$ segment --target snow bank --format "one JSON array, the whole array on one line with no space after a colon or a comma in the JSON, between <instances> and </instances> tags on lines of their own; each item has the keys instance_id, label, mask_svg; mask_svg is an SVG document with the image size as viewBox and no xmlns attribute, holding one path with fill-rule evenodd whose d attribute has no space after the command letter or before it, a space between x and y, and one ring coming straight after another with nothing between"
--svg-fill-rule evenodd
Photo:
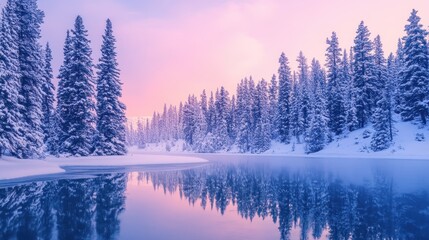
<instances>
[{"instance_id":1,"label":"snow bank","mask_svg":"<svg viewBox=\"0 0 429 240\"><path fill-rule=\"evenodd\" d=\"M410 122L403 122L396 116L396 122L394 125L394 138L391 147L383 151L377 152L372 151L370 147L371 137L374 132L371 126L357 130L339 137L325 147L322 151L311 154L305 154L305 144L292 143L287 145L273 141L269 150L260 155L278 155L283 156L306 157L346 158L364 158L419 159L424 159L429 160L429 130L428 126L422 128L417 124ZM170 152L180 153L186 152L183 147L184 142L181 140L175 143L169 142L164 142L156 144L150 144L145 148L138 151L149 153L154 152L167 152L166 149ZM230 151L224 151L219 153L226 154L239 154L239 149L233 145ZM415 140L418 133L426 139L419 141Z\"/></svg>"},{"instance_id":2,"label":"snow bank","mask_svg":"<svg viewBox=\"0 0 429 240\"><path fill-rule=\"evenodd\" d=\"M60 157L62 158L49 157L44 160L24 160L8 157L4 157L0 159L0 180L4 180L31 176L58 173L66 171L61 167L82 166L104 167L107 166L119 166L153 165L197 163L207 162L207 160L195 157L181 156L151 155L130 151L129 155L121 156L109 156L69 157Z\"/></svg>"}]
</instances>

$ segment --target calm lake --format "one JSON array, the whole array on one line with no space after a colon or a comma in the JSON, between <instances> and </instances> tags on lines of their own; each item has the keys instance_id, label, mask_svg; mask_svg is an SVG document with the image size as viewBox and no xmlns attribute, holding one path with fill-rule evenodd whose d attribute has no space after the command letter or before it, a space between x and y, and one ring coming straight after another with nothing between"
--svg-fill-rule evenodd
<instances>
[{"instance_id":1,"label":"calm lake","mask_svg":"<svg viewBox=\"0 0 429 240\"><path fill-rule=\"evenodd\" d=\"M360 239L429 239L429 161L416 160L326 159L283 157L202 155L211 161L206 164L183 165L178 168L142 168L91 174L86 171L74 170L60 176L15 183L0 181L0 239L192 239Z\"/></svg>"}]
</instances>

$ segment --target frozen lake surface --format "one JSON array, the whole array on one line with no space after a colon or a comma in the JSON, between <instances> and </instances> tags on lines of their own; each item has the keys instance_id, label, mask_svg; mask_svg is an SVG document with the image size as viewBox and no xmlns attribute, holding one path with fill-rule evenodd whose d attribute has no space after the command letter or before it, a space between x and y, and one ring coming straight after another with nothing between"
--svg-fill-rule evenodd
<instances>
[{"instance_id":1,"label":"frozen lake surface","mask_svg":"<svg viewBox=\"0 0 429 240\"><path fill-rule=\"evenodd\" d=\"M429 234L429 162L421 160L398 160L290 158L277 156L233 156L212 154L200 156L211 161L207 163L169 167L110 169L96 172L85 169L74 169L63 174L43 179L31 179L21 182L0 181L0 239L250 239L419 239L425 239Z\"/></svg>"}]
</instances>

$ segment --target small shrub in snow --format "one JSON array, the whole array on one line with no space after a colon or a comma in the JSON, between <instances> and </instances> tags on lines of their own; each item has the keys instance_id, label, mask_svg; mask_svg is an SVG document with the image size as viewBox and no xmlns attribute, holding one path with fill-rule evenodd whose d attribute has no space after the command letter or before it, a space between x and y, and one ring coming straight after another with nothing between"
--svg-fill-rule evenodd
<instances>
[{"instance_id":1,"label":"small shrub in snow","mask_svg":"<svg viewBox=\"0 0 429 240\"><path fill-rule=\"evenodd\" d=\"M415 139L416 141L420 142L424 142L425 141L425 137L423 133L417 133Z\"/></svg>"},{"instance_id":2,"label":"small shrub in snow","mask_svg":"<svg viewBox=\"0 0 429 240\"><path fill-rule=\"evenodd\" d=\"M167 152L170 152L171 150L171 146L169 142L166 143L166 147L165 147Z\"/></svg>"},{"instance_id":3,"label":"small shrub in snow","mask_svg":"<svg viewBox=\"0 0 429 240\"><path fill-rule=\"evenodd\" d=\"M371 131L367 130L365 130L362 135L364 139L371 137Z\"/></svg>"}]
</instances>

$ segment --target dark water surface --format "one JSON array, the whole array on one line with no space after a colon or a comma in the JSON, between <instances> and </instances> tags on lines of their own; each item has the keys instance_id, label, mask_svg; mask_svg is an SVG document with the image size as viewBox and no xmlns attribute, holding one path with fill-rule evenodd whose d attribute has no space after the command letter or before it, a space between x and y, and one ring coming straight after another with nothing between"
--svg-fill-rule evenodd
<instances>
[{"instance_id":1,"label":"dark water surface","mask_svg":"<svg viewBox=\"0 0 429 240\"><path fill-rule=\"evenodd\" d=\"M180 239L381 239L429 239L429 162L413 160L362 160L340 159L329 160L297 158L240 156L236 157L211 155L213 162L185 169L175 170L138 171L80 176L75 174L72 178L30 182L14 186L0 187L0 239Z\"/></svg>"}]
</instances>

